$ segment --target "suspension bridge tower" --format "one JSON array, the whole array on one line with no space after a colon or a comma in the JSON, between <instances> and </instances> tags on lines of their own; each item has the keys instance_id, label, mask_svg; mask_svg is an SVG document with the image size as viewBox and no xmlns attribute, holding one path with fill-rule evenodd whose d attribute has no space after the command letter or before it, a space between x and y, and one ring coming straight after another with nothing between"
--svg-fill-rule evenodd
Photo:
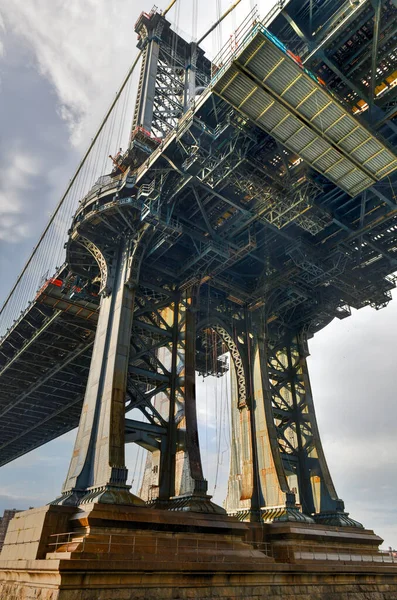
<instances>
[{"instance_id":1,"label":"suspension bridge tower","mask_svg":"<svg viewBox=\"0 0 397 600\"><path fill-rule=\"evenodd\" d=\"M322 47L343 27L346 36L353 24L396 9L386 1L367 12L369 1L346 5L322 23L330 39L311 23L321 15L310 3L310 26L314 39L307 42L307 31L293 20L292 1L277 6L264 23L254 9L212 63L198 43L186 41L157 9L141 14L135 26L141 63L129 148L115 155L111 172L101 177L80 201L69 230L66 251L67 274L83 281L99 306L90 364L75 444L62 492L48 506L16 515L0 560L0 598L23 599L23 587L44 600L78 598L69 590L83 590L87 600L108 592L110 598L131 600L144 590L145 598L193 597L215 598L221 588L235 598L265 598L277 589L281 597L293 586L296 599L308 598L307 573L319 599L346 598L365 587L365 597L375 600L388 588L397 596L397 568L383 564L377 549L381 539L349 515L333 484L320 439L307 364L309 338L333 319L349 317L351 307L380 306L388 300L394 281L389 277L392 264L384 246L378 262L371 254L381 238L369 243L366 216L375 212L371 202L381 202L375 226L393 209L377 185L397 170L395 147L373 124L378 111L372 106L368 122L356 115L357 97L338 96L321 60ZM230 355L232 448L227 497L222 507L212 501L201 460L196 403L196 373L223 375L225 350ZM132 494L125 459L125 443L135 443L149 452L140 496ZM279 19L300 42L291 50L276 36L284 31ZM131 410L140 411L144 420L127 417ZM296 52L305 41L305 60Z\"/></svg>"}]
</instances>

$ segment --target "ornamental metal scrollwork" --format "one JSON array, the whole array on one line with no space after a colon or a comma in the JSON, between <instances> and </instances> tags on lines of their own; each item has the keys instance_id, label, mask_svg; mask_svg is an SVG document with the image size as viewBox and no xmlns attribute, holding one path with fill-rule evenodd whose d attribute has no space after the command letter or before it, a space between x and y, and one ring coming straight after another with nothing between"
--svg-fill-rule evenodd
<instances>
[{"instance_id":1,"label":"ornamental metal scrollwork","mask_svg":"<svg viewBox=\"0 0 397 600\"><path fill-rule=\"evenodd\" d=\"M108 265L106 259L98 247L90 240L86 237L80 236L78 242L87 249L97 262L100 272L100 287L99 294L107 294L109 290L108 287Z\"/></svg>"},{"instance_id":2,"label":"ornamental metal scrollwork","mask_svg":"<svg viewBox=\"0 0 397 600\"><path fill-rule=\"evenodd\" d=\"M210 325L219 335L225 343L232 356L236 372L238 391L238 407L239 409L247 407L247 397L245 375L243 362L237 346L230 334L222 327L218 325Z\"/></svg>"}]
</instances>

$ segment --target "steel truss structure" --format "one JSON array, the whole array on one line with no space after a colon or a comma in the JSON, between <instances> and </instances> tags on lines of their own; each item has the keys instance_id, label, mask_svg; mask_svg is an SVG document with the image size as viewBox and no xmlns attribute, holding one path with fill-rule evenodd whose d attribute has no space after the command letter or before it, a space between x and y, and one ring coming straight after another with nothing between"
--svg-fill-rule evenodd
<instances>
[{"instance_id":1,"label":"steel truss structure","mask_svg":"<svg viewBox=\"0 0 397 600\"><path fill-rule=\"evenodd\" d=\"M180 117L194 100L197 88L201 90L209 84L211 72L211 62L205 58L202 49L197 47L194 42L189 44L181 37L171 30L169 22L162 18L155 10L148 14L142 13L135 26L135 30L138 35L138 46L143 52L142 64L138 87L132 132L139 126L159 139L166 136L177 124Z\"/></svg>"},{"instance_id":2,"label":"steel truss structure","mask_svg":"<svg viewBox=\"0 0 397 600\"><path fill-rule=\"evenodd\" d=\"M361 527L346 512L335 490L321 446L307 367L308 339L333 319L349 317L351 307L384 307L392 296L397 247L396 154L397 131L393 116L396 62L393 44L397 9L391 0L280 2L263 22L253 10L212 65L197 46L182 39L159 13L142 14L136 25L143 59L130 146L118 159L114 171L101 179L82 201L74 218L67 247L68 266L49 280L1 343L1 410L5 420L0 459L2 464L76 426L83 405L75 449L62 495L54 502L69 504L89 502L140 502L128 490L123 443L132 441L151 451L141 492L145 500L163 508L223 511L211 502L201 464L195 409L195 372L223 375L227 366L220 356L228 349L232 382L232 456L226 510L244 519L268 521L279 519ZM124 417L133 407L142 411L144 422Z\"/></svg>"}]
</instances>

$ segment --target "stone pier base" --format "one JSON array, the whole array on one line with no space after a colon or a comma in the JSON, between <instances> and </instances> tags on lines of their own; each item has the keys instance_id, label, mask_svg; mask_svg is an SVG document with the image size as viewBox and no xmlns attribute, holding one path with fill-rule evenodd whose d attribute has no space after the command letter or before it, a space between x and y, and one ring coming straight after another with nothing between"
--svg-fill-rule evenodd
<instances>
[{"instance_id":1,"label":"stone pier base","mask_svg":"<svg viewBox=\"0 0 397 600\"><path fill-rule=\"evenodd\" d=\"M287 523L256 529L225 516L165 511L142 507L128 507L105 505L88 505L78 509L52 506L21 513L12 521L0 559L0 600L286 600L397 600L397 565L377 551L378 538L370 531L314 525L310 528Z\"/></svg>"},{"instance_id":2,"label":"stone pier base","mask_svg":"<svg viewBox=\"0 0 397 600\"><path fill-rule=\"evenodd\" d=\"M313 567L295 569L288 565L279 565L254 573L222 571L202 572L182 568L178 571L158 570L154 564L148 564L146 569L137 571L127 560L124 564L100 562L94 570L90 564L80 565L80 569L66 569L62 562L52 561L35 561L11 566L1 574L0 593L1 600L199 600L381 600L397 600L397 576L380 567L373 569L341 567L337 569Z\"/></svg>"}]
</instances>

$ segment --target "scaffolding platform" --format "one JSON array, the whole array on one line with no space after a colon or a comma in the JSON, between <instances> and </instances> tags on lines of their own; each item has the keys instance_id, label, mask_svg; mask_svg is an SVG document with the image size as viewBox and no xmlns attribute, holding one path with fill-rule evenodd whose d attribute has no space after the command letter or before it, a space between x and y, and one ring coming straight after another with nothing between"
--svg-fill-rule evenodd
<instances>
[{"instance_id":1,"label":"scaffolding platform","mask_svg":"<svg viewBox=\"0 0 397 600\"><path fill-rule=\"evenodd\" d=\"M259 22L240 32L240 39L236 38L231 47L230 43L217 58L218 68L213 78L212 85L214 92L322 174L354 197L397 169L397 157L381 140L376 137L334 98L321 80L304 66L298 56L293 55L279 40Z\"/></svg>"}]
</instances>

